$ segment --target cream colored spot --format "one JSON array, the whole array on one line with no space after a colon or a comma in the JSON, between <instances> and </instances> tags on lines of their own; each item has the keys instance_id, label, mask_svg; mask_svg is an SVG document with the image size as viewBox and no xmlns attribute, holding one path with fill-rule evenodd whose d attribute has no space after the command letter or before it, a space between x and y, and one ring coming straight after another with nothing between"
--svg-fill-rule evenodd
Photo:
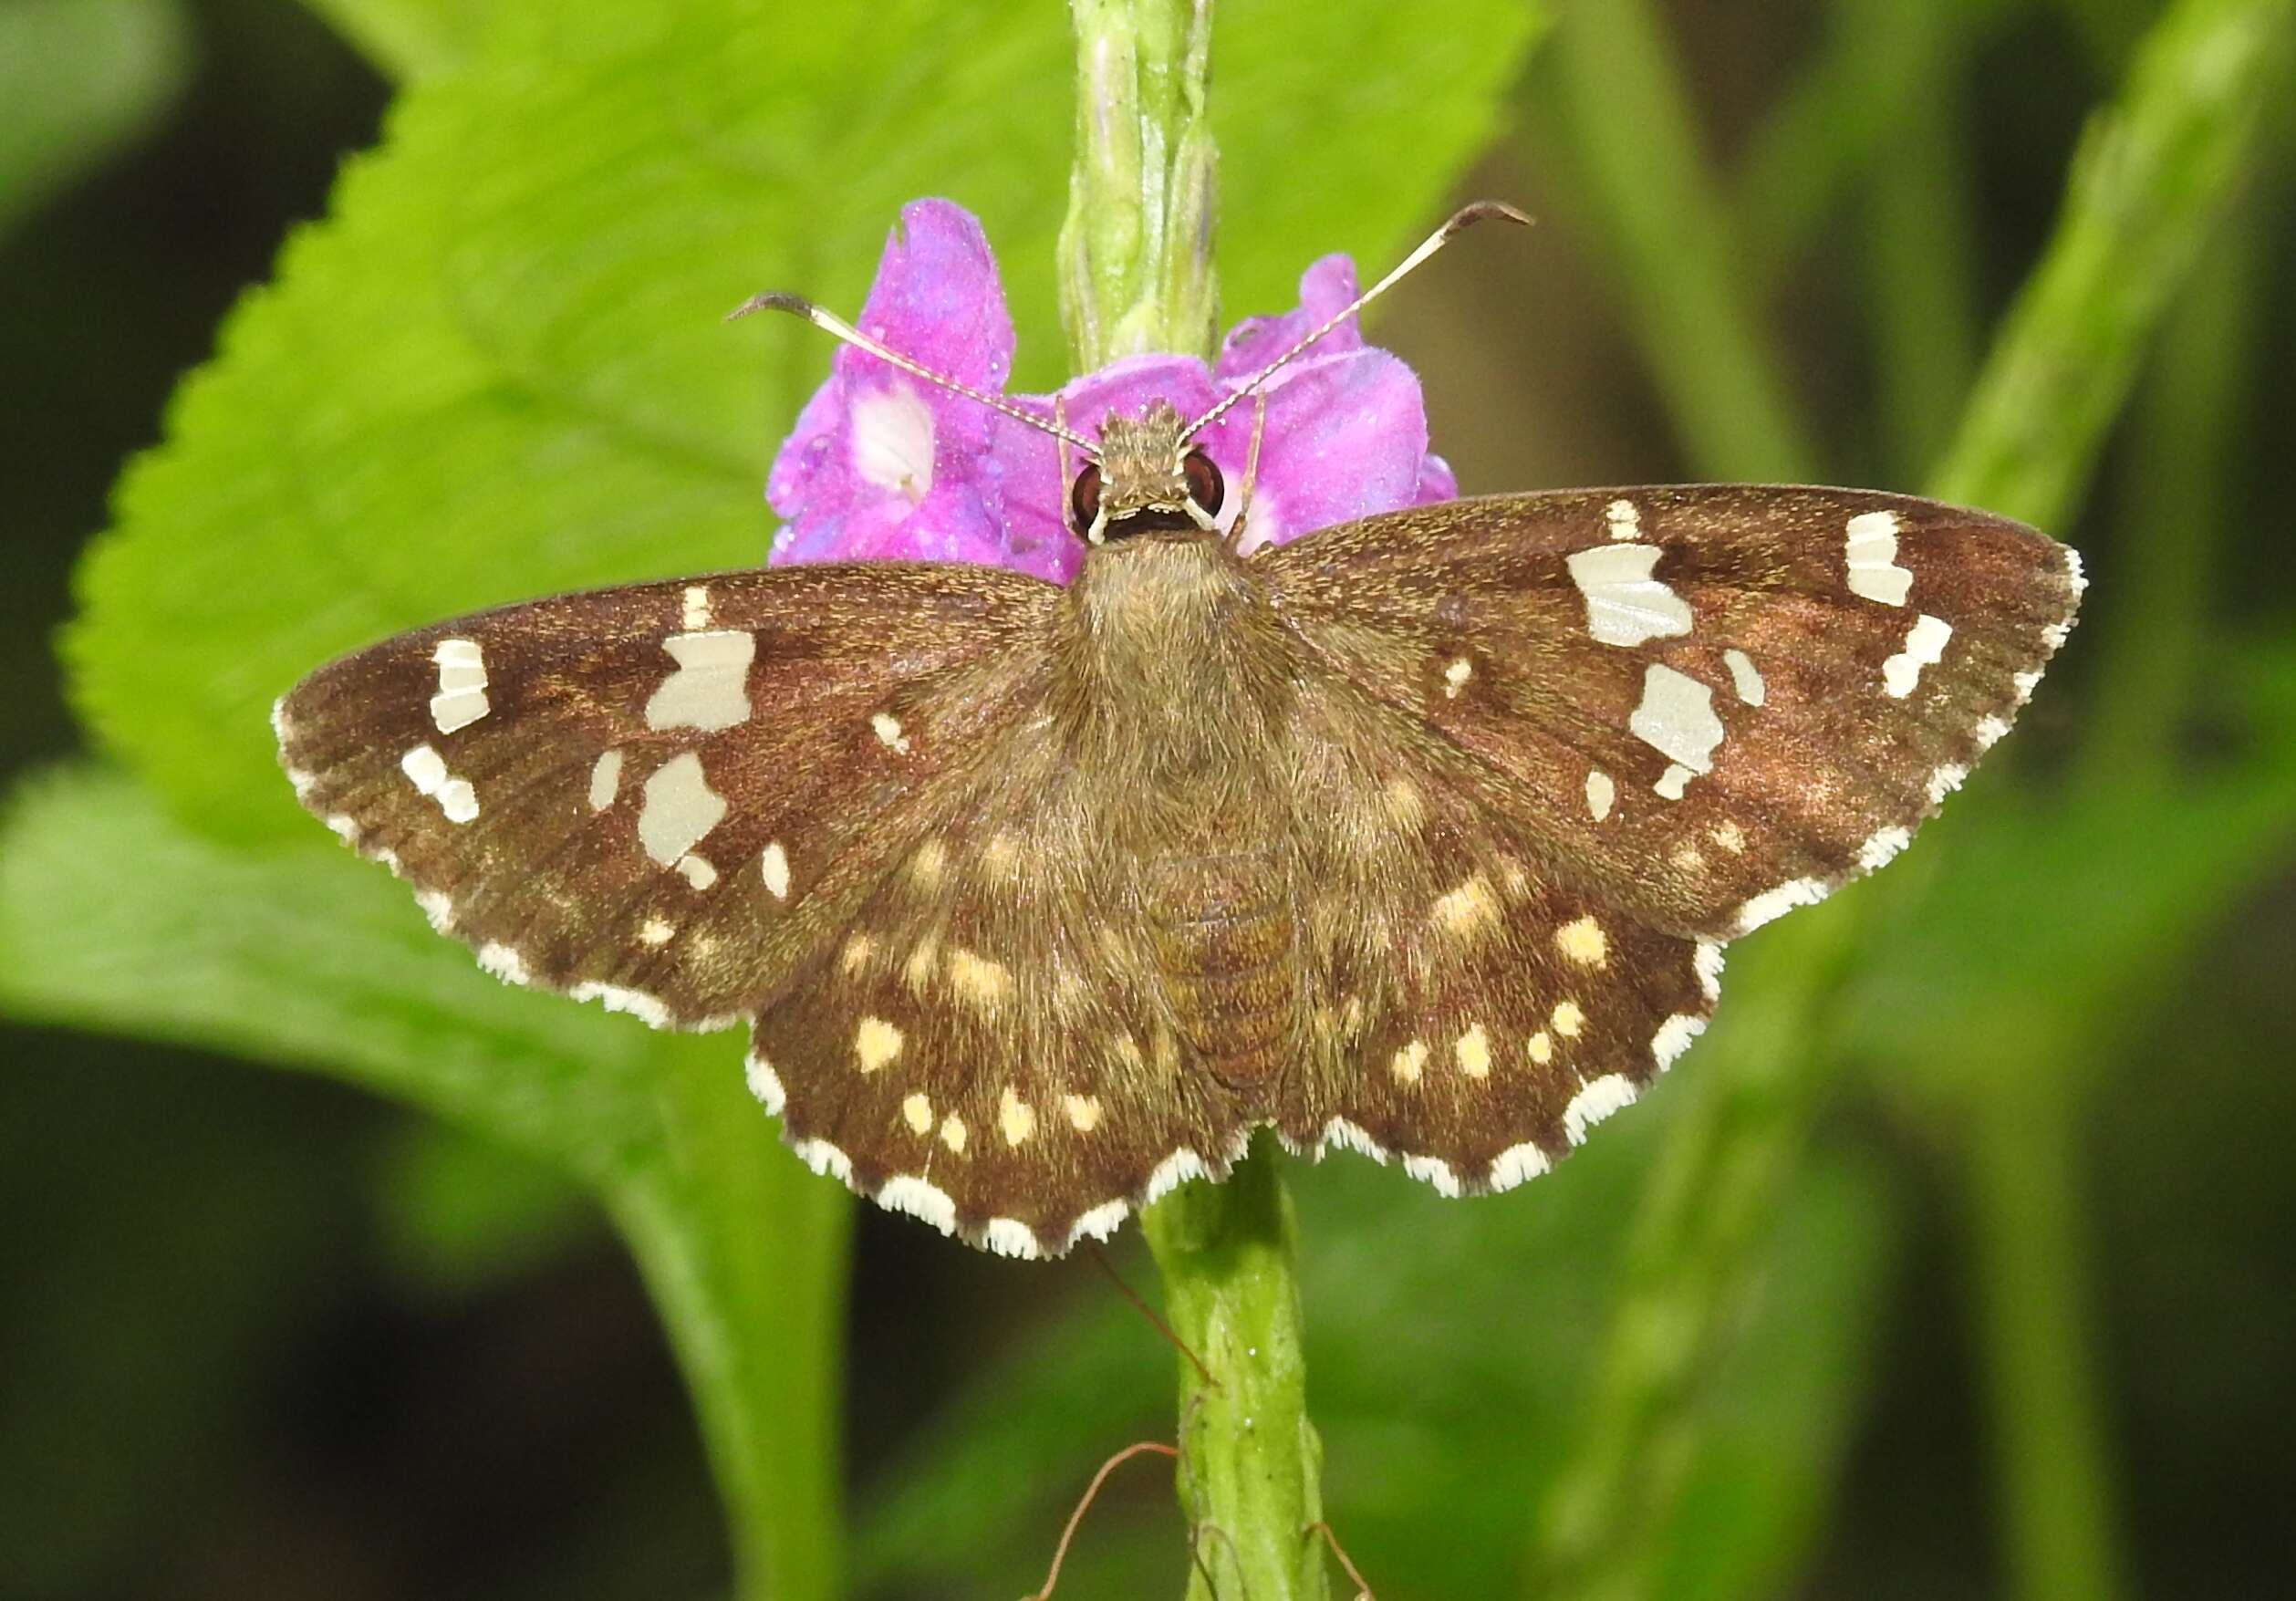
<instances>
[{"instance_id":1,"label":"cream colored spot","mask_svg":"<svg viewBox=\"0 0 2296 1601\"><path fill-rule=\"evenodd\" d=\"M1599 643L1633 648L1655 638L1685 636L1693 630L1690 605L1652 575L1662 552L1657 546L1610 543L1567 556L1566 566L1587 607L1587 633Z\"/></svg>"},{"instance_id":2,"label":"cream colored spot","mask_svg":"<svg viewBox=\"0 0 2296 1601\"><path fill-rule=\"evenodd\" d=\"M992 1009L1005 1000L1011 992L1012 981L1009 970L1002 964L961 949L952 949L950 954L948 979L958 994L984 1009Z\"/></svg>"},{"instance_id":3,"label":"cream colored spot","mask_svg":"<svg viewBox=\"0 0 2296 1601\"><path fill-rule=\"evenodd\" d=\"M1472 676L1474 669L1471 661L1464 656L1452 660L1445 671L1446 698L1455 698Z\"/></svg>"},{"instance_id":4,"label":"cream colored spot","mask_svg":"<svg viewBox=\"0 0 2296 1601\"><path fill-rule=\"evenodd\" d=\"M1688 875L1703 871L1706 862L1703 854L1695 844L1686 842L1675 847L1670 854L1670 860L1677 868Z\"/></svg>"},{"instance_id":5,"label":"cream colored spot","mask_svg":"<svg viewBox=\"0 0 2296 1601\"><path fill-rule=\"evenodd\" d=\"M433 798L449 822L460 825L473 820L479 814L479 806L473 787L467 780L453 776L436 750L425 743L408 751L400 760L401 770L419 794Z\"/></svg>"},{"instance_id":6,"label":"cream colored spot","mask_svg":"<svg viewBox=\"0 0 2296 1601\"><path fill-rule=\"evenodd\" d=\"M1654 791L1662 797L1671 801L1678 801L1684 797L1688 781L1695 775L1691 769L1678 763L1671 763L1653 785Z\"/></svg>"},{"instance_id":7,"label":"cream colored spot","mask_svg":"<svg viewBox=\"0 0 2296 1601\"><path fill-rule=\"evenodd\" d=\"M1435 923L1461 939L1471 939L1498 926L1499 905L1485 877L1479 872L1436 899L1430 916Z\"/></svg>"},{"instance_id":8,"label":"cream colored spot","mask_svg":"<svg viewBox=\"0 0 2296 1601\"><path fill-rule=\"evenodd\" d=\"M944 1118L940 1129L940 1138L949 1150L956 1154L962 1154L969 1136L967 1127L961 1118L952 1113Z\"/></svg>"},{"instance_id":9,"label":"cream colored spot","mask_svg":"<svg viewBox=\"0 0 2296 1601\"><path fill-rule=\"evenodd\" d=\"M1605 931L1594 915L1584 915L1562 927L1555 935L1556 948L1566 959L1579 965L1599 969L1606 963L1607 942Z\"/></svg>"},{"instance_id":10,"label":"cream colored spot","mask_svg":"<svg viewBox=\"0 0 2296 1601\"><path fill-rule=\"evenodd\" d=\"M602 812L613 804L618 795L624 758L622 750L617 748L608 750L597 758L590 775L587 801L592 812Z\"/></svg>"},{"instance_id":11,"label":"cream colored spot","mask_svg":"<svg viewBox=\"0 0 2296 1601\"><path fill-rule=\"evenodd\" d=\"M938 971L940 948L937 936L929 934L913 949L903 968L904 982L914 993L920 993Z\"/></svg>"},{"instance_id":12,"label":"cream colored spot","mask_svg":"<svg viewBox=\"0 0 2296 1601\"><path fill-rule=\"evenodd\" d=\"M874 1015L867 1015L862 1019L856 1034L854 1047L859 1069L864 1074L873 1073L895 1059L903 1048L904 1037L900 1030L891 1023Z\"/></svg>"},{"instance_id":13,"label":"cream colored spot","mask_svg":"<svg viewBox=\"0 0 2296 1601\"><path fill-rule=\"evenodd\" d=\"M648 856L665 868L676 863L715 827L728 811L726 800L710 788L699 754L688 751L671 758L645 780L638 826L639 838Z\"/></svg>"},{"instance_id":14,"label":"cream colored spot","mask_svg":"<svg viewBox=\"0 0 2296 1601\"><path fill-rule=\"evenodd\" d=\"M1739 699L1747 705L1759 706L1764 704L1766 698L1766 682L1750 657L1742 650L1733 648L1724 651L1724 661L1731 676L1734 690Z\"/></svg>"},{"instance_id":15,"label":"cream colored spot","mask_svg":"<svg viewBox=\"0 0 2296 1601\"><path fill-rule=\"evenodd\" d=\"M1003 1087L999 1104L998 1123L1009 1147L1018 1147L1032 1136L1036 1127L1036 1116L1030 1104L1020 1098L1014 1087L1008 1084Z\"/></svg>"},{"instance_id":16,"label":"cream colored spot","mask_svg":"<svg viewBox=\"0 0 2296 1601\"><path fill-rule=\"evenodd\" d=\"M676 927L669 921L658 917L647 919L640 930L639 936L642 942L649 946L658 947L666 943L674 936Z\"/></svg>"},{"instance_id":17,"label":"cream colored spot","mask_svg":"<svg viewBox=\"0 0 2296 1601\"><path fill-rule=\"evenodd\" d=\"M1616 785L1614 780L1601 769L1593 769L1588 773L1584 787L1586 804L1592 818L1598 823L1606 819L1616 803Z\"/></svg>"},{"instance_id":18,"label":"cream colored spot","mask_svg":"<svg viewBox=\"0 0 2296 1601\"><path fill-rule=\"evenodd\" d=\"M871 715L870 723L873 731L880 743L900 754L908 754L911 745L898 718L884 712Z\"/></svg>"},{"instance_id":19,"label":"cream colored spot","mask_svg":"<svg viewBox=\"0 0 2296 1601\"><path fill-rule=\"evenodd\" d=\"M791 880L790 867L784 848L777 840L765 846L761 857L762 878L769 890L777 899L787 899Z\"/></svg>"},{"instance_id":20,"label":"cream colored spot","mask_svg":"<svg viewBox=\"0 0 2296 1601\"><path fill-rule=\"evenodd\" d=\"M1712 753L1724 738L1725 729L1712 710L1712 691L1707 685L1661 663L1651 663L1646 670L1642 697L1628 722L1631 733L1688 772L1680 782L1686 785L1688 775L1710 772ZM1666 780L1660 780L1660 794L1666 794Z\"/></svg>"},{"instance_id":21,"label":"cream colored spot","mask_svg":"<svg viewBox=\"0 0 2296 1601\"><path fill-rule=\"evenodd\" d=\"M716 884L719 875L713 864L696 855L689 853L678 858L675 868L695 890L705 890Z\"/></svg>"},{"instance_id":22,"label":"cream colored spot","mask_svg":"<svg viewBox=\"0 0 2296 1601\"><path fill-rule=\"evenodd\" d=\"M1565 1039L1577 1038L1584 1020L1584 1013L1574 1001L1565 1000L1557 1003L1551 1014L1551 1023L1554 1032Z\"/></svg>"},{"instance_id":23,"label":"cream colored spot","mask_svg":"<svg viewBox=\"0 0 2296 1601\"><path fill-rule=\"evenodd\" d=\"M1430 1050L1424 1041L1413 1040L1396 1053L1391 1064L1391 1070L1397 1081L1408 1085L1416 1085L1420 1079Z\"/></svg>"},{"instance_id":24,"label":"cream colored spot","mask_svg":"<svg viewBox=\"0 0 2296 1601\"><path fill-rule=\"evenodd\" d=\"M935 430L932 411L910 385L897 378L886 389L866 391L854 400L850 409L852 462L855 469L868 483L899 493L913 504L921 504L934 483Z\"/></svg>"},{"instance_id":25,"label":"cream colored spot","mask_svg":"<svg viewBox=\"0 0 2296 1601\"><path fill-rule=\"evenodd\" d=\"M1846 523L1845 556L1848 586L1854 595L1884 604L1902 607L1906 601L1913 576L1909 570L1896 565L1900 521L1893 511L1875 511L1851 517Z\"/></svg>"},{"instance_id":26,"label":"cream colored spot","mask_svg":"<svg viewBox=\"0 0 2296 1601\"><path fill-rule=\"evenodd\" d=\"M452 733L486 716L490 709L486 691L488 679L479 642L464 639L446 639L438 642L431 657L437 668L438 692L431 698L430 707L434 723L442 734Z\"/></svg>"},{"instance_id":27,"label":"cream colored spot","mask_svg":"<svg viewBox=\"0 0 2296 1601\"><path fill-rule=\"evenodd\" d=\"M743 630L716 630L670 635L662 645L678 665L649 699L644 713L648 727L658 731L683 727L714 732L741 723L751 715L746 680L755 651L755 637Z\"/></svg>"},{"instance_id":28,"label":"cream colored spot","mask_svg":"<svg viewBox=\"0 0 2296 1601\"><path fill-rule=\"evenodd\" d=\"M940 839L927 839L917 847L910 859L909 866L910 875L919 887L930 890L939 885L946 864L946 850Z\"/></svg>"},{"instance_id":29,"label":"cream colored spot","mask_svg":"<svg viewBox=\"0 0 2296 1601\"><path fill-rule=\"evenodd\" d=\"M1639 510L1632 501L1622 498L1612 501L1604 508L1608 536L1613 540L1628 541L1638 538L1641 529Z\"/></svg>"},{"instance_id":30,"label":"cream colored spot","mask_svg":"<svg viewBox=\"0 0 2296 1601\"><path fill-rule=\"evenodd\" d=\"M1550 1064L1553 1055L1553 1044L1551 1035L1543 1029L1531 1036L1527 1045L1527 1053L1533 1065L1543 1066Z\"/></svg>"},{"instance_id":31,"label":"cream colored spot","mask_svg":"<svg viewBox=\"0 0 2296 1601\"><path fill-rule=\"evenodd\" d=\"M681 628L690 632L711 629L713 619L710 592L706 585L690 585L684 588L682 599Z\"/></svg>"},{"instance_id":32,"label":"cream colored spot","mask_svg":"<svg viewBox=\"0 0 2296 1601\"><path fill-rule=\"evenodd\" d=\"M985 867L998 875L1009 877L1017 864L1019 858L1018 843L1010 834L1000 832L992 837L982 848L982 860Z\"/></svg>"},{"instance_id":33,"label":"cream colored spot","mask_svg":"<svg viewBox=\"0 0 2296 1601\"><path fill-rule=\"evenodd\" d=\"M1906 633L1903 651L1886 659L1883 664L1884 691L1893 698L1906 698L1917 687L1924 666L1938 663L1953 631L1949 624L1932 615L1921 614Z\"/></svg>"},{"instance_id":34,"label":"cream colored spot","mask_svg":"<svg viewBox=\"0 0 2296 1601\"><path fill-rule=\"evenodd\" d=\"M1712 837L1716 844L1727 852L1735 855L1743 853L1746 844L1743 833L1734 822L1724 822L1712 829Z\"/></svg>"},{"instance_id":35,"label":"cream colored spot","mask_svg":"<svg viewBox=\"0 0 2296 1601\"><path fill-rule=\"evenodd\" d=\"M848 975L856 974L867 965L874 954L877 943L868 934L857 932L849 936L841 951L840 961L843 971Z\"/></svg>"},{"instance_id":36,"label":"cream colored spot","mask_svg":"<svg viewBox=\"0 0 2296 1601\"><path fill-rule=\"evenodd\" d=\"M912 1131L920 1136L927 1134L932 1127L933 1119L930 1103L927 1096L920 1092L909 1094L902 1103L902 1113L904 1119Z\"/></svg>"},{"instance_id":37,"label":"cream colored spot","mask_svg":"<svg viewBox=\"0 0 2296 1601\"><path fill-rule=\"evenodd\" d=\"M1127 1033L1118 1036L1114 1045L1115 1055L1129 1069L1136 1071L1144 1071L1147 1066L1146 1059L1138 1045L1131 1034Z\"/></svg>"},{"instance_id":38,"label":"cream colored spot","mask_svg":"<svg viewBox=\"0 0 2296 1601\"><path fill-rule=\"evenodd\" d=\"M1103 1115L1103 1108L1098 1097L1067 1094L1063 1097L1064 1109L1072 1127L1079 1133L1089 1133L1098 1126Z\"/></svg>"},{"instance_id":39,"label":"cream colored spot","mask_svg":"<svg viewBox=\"0 0 2296 1601\"><path fill-rule=\"evenodd\" d=\"M1487 1034L1480 1023L1470 1025L1454 1043L1454 1057L1461 1072L1470 1078L1480 1080L1488 1077L1491 1060Z\"/></svg>"}]
</instances>

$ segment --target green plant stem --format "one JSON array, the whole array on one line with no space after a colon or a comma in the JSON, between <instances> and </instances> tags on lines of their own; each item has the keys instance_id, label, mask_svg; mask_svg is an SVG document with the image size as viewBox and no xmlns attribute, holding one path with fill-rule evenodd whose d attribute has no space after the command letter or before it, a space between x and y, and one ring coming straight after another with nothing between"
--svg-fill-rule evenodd
<instances>
[{"instance_id":1,"label":"green plant stem","mask_svg":"<svg viewBox=\"0 0 2296 1601\"><path fill-rule=\"evenodd\" d=\"M1326 1594L1320 1551L1307 1529L1320 1518L1320 1448L1307 1415L1293 1225L1276 1146L1263 1133L1223 1185L1187 1184L1146 1211L1142 1228L1164 1279L1170 1326L1196 1361L1179 1357L1179 1488L1193 1553L1188 1593L1192 1601L1242 1596L1256 1601L1319 1601ZM1079 63L1076 157L1060 250L1063 311L1079 369L1086 371L1117 357L1153 349L1212 355L1218 302L1212 262L1216 155L1205 115L1210 26L1210 0L1073 0Z\"/></svg>"}]
</instances>

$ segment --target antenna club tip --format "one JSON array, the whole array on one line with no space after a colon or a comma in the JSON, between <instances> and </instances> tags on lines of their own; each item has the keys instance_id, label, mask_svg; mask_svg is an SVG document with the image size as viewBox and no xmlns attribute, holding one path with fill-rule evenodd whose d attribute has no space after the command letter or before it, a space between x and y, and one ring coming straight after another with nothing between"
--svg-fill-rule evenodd
<instances>
[{"instance_id":1,"label":"antenna club tip","mask_svg":"<svg viewBox=\"0 0 2296 1601\"><path fill-rule=\"evenodd\" d=\"M1500 219L1524 227L1534 225L1534 220L1530 214L1509 203L1494 200L1480 200L1464 206L1455 213L1445 227L1446 234L1455 233L1477 223L1493 219Z\"/></svg>"},{"instance_id":2,"label":"antenna club tip","mask_svg":"<svg viewBox=\"0 0 2296 1601\"><path fill-rule=\"evenodd\" d=\"M770 309L784 311L812 320L814 312L814 304L801 296L784 291L763 291L749 297L727 314L724 320L729 321L736 320L758 311Z\"/></svg>"}]
</instances>

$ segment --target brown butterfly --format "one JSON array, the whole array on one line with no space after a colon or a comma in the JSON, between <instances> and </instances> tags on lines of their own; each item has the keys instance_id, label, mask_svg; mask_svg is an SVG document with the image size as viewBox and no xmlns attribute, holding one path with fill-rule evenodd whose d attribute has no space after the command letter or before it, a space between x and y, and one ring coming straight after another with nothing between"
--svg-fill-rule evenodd
<instances>
[{"instance_id":1,"label":"brown butterfly","mask_svg":"<svg viewBox=\"0 0 2296 1601\"><path fill-rule=\"evenodd\" d=\"M914 562L793 567L612 588L512 606L403 634L317 670L276 707L282 757L304 805L413 884L430 917L503 979L602 1001L665 1028L753 1024L750 1082L804 1159L879 1201L1006 1254L1056 1256L1190 1177L1222 1177L1262 1124L1298 1151L1351 1146L1457 1194L1501 1190L1543 1171L1686 1049L1713 1010L1725 942L1889 859L2008 725L2071 625L2083 583L2075 553L2014 522L1911 497L1834 488L1728 485L1586 490L1466 499L1367 517L1243 557L1216 521L1228 493L1193 424L1161 404L1084 439L1071 515L1087 554L1065 589L1003 568ZM815 307L768 296L892 361L920 370ZM1370 299L1485 208L1470 208L1356 303Z\"/></svg>"}]
</instances>

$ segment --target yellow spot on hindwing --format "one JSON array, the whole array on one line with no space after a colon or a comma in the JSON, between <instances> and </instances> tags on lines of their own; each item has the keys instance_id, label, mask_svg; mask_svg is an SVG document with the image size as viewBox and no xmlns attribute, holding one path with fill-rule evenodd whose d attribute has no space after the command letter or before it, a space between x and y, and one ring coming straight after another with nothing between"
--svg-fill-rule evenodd
<instances>
[{"instance_id":1,"label":"yellow spot on hindwing","mask_svg":"<svg viewBox=\"0 0 2296 1601\"><path fill-rule=\"evenodd\" d=\"M986 1010L994 1008L1009 996L1012 986L1011 972L1003 965L960 948L951 948L949 957L948 980L958 995Z\"/></svg>"},{"instance_id":2,"label":"yellow spot on hindwing","mask_svg":"<svg viewBox=\"0 0 2296 1601\"><path fill-rule=\"evenodd\" d=\"M919 1136L929 1133L932 1126L932 1114L930 1099L922 1092L910 1094L902 1103L902 1115L909 1127Z\"/></svg>"},{"instance_id":3,"label":"yellow spot on hindwing","mask_svg":"<svg viewBox=\"0 0 2296 1601\"><path fill-rule=\"evenodd\" d=\"M1430 915L1437 925L1462 939L1473 938L1498 926L1499 908L1487 878L1479 872L1451 890L1436 899Z\"/></svg>"},{"instance_id":4,"label":"yellow spot on hindwing","mask_svg":"<svg viewBox=\"0 0 2296 1601\"><path fill-rule=\"evenodd\" d=\"M898 1056L903 1045L903 1036L899 1029L890 1023L873 1014L863 1018L857 1031L854 1046L860 1071L864 1074L873 1073Z\"/></svg>"},{"instance_id":5,"label":"yellow spot on hindwing","mask_svg":"<svg viewBox=\"0 0 2296 1601\"><path fill-rule=\"evenodd\" d=\"M1032 1107L1019 1097L1013 1086L1008 1084L1003 1087L999 1105L998 1122L1008 1146L1018 1147L1030 1138L1036 1127L1036 1116Z\"/></svg>"},{"instance_id":6,"label":"yellow spot on hindwing","mask_svg":"<svg viewBox=\"0 0 2296 1601\"><path fill-rule=\"evenodd\" d=\"M953 1153L961 1154L965 1148L968 1133L966 1124L953 1113L944 1118L940 1129L940 1138L946 1148Z\"/></svg>"},{"instance_id":7,"label":"yellow spot on hindwing","mask_svg":"<svg viewBox=\"0 0 2296 1601\"><path fill-rule=\"evenodd\" d=\"M1607 943L1605 932L1593 915L1584 915L1562 927L1555 935L1556 947L1565 958L1582 966L1600 968L1606 963Z\"/></svg>"},{"instance_id":8,"label":"yellow spot on hindwing","mask_svg":"<svg viewBox=\"0 0 2296 1601\"><path fill-rule=\"evenodd\" d=\"M1392 1073L1397 1081L1407 1085L1417 1084L1420 1079L1429 1051L1425 1042L1414 1039L1396 1053L1391 1065Z\"/></svg>"},{"instance_id":9,"label":"yellow spot on hindwing","mask_svg":"<svg viewBox=\"0 0 2296 1601\"><path fill-rule=\"evenodd\" d=\"M1460 1068L1469 1077L1480 1080L1489 1077L1491 1064L1491 1054L1487 1035L1481 1024L1474 1023L1459 1037L1454 1045L1454 1055Z\"/></svg>"},{"instance_id":10,"label":"yellow spot on hindwing","mask_svg":"<svg viewBox=\"0 0 2296 1601\"><path fill-rule=\"evenodd\" d=\"M928 934L914 949L903 966L903 981L912 993L920 993L938 968L939 944L937 936Z\"/></svg>"},{"instance_id":11,"label":"yellow spot on hindwing","mask_svg":"<svg viewBox=\"0 0 2296 1601\"><path fill-rule=\"evenodd\" d=\"M1100 1123L1103 1109L1098 1097L1067 1094L1063 1097L1064 1109L1072 1127L1079 1133L1089 1133Z\"/></svg>"},{"instance_id":12,"label":"yellow spot on hindwing","mask_svg":"<svg viewBox=\"0 0 2296 1601\"><path fill-rule=\"evenodd\" d=\"M1553 1045L1552 1036L1543 1029L1531 1036L1527 1045L1528 1055L1534 1065L1544 1066L1552 1061L1553 1055Z\"/></svg>"},{"instance_id":13,"label":"yellow spot on hindwing","mask_svg":"<svg viewBox=\"0 0 2296 1601\"><path fill-rule=\"evenodd\" d=\"M1585 1016L1582 1010L1574 1001L1565 1000L1557 1003L1551 1015L1551 1022L1555 1033L1566 1039L1576 1038L1580 1032Z\"/></svg>"},{"instance_id":14,"label":"yellow spot on hindwing","mask_svg":"<svg viewBox=\"0 0 2296 1601\"><path fill-rule=\"evenodd\" d=\"M856 974L867 965L875 951L875 941L866 933L856 932L848 937L841 951L840 964L844 972L848 976Z\"/></svg>"},{"instance_id":15,"label":"yellow spot on hindwing","mask_svg":"<svg viewBox=\"0 0 2296 1601\"><path fill-rule=\"evenodd\" d=\"M946 848L938 838L926 840L917 847L910 859L909 867L910 874L919 886L929 890L938 886L946 865Z\"/></svg>"},{"instance_id":16,"label":"yellow spot on hindwing","mask_svg":"<svg viewBox=\"0 0 2296 1601\"><path fill-rule=\"evenodd\" d=\"M1744 851L1746 843L1742 830L1733 822L1723 822L1712 831L1712 838L1722 849L1732 854L1740 854Z\"/></svg>"}]
</instances>

